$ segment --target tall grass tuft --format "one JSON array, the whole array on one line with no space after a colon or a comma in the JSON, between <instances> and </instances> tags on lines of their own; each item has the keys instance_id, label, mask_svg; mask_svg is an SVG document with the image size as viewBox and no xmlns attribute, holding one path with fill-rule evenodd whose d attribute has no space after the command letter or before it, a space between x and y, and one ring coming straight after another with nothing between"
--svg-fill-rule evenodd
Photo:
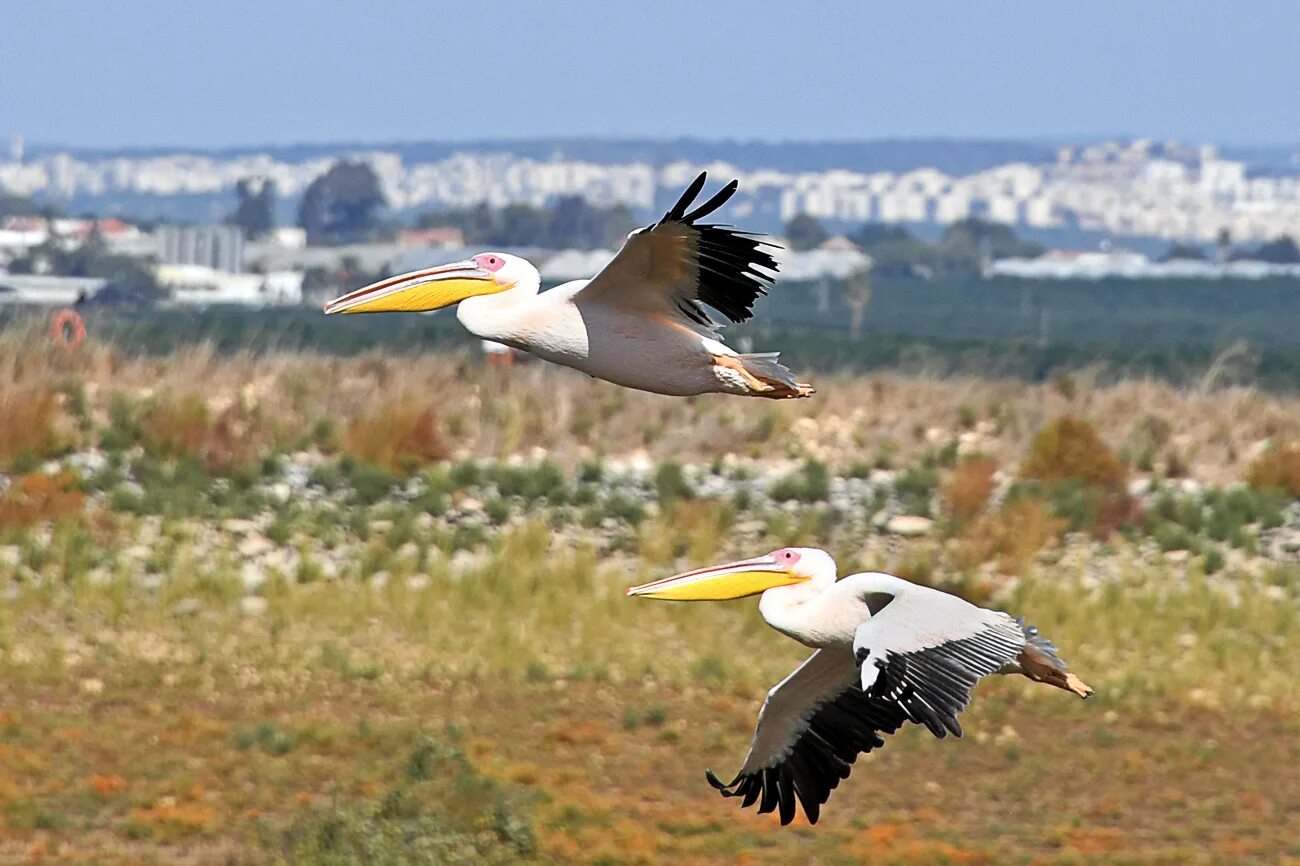
<instances>
[{"instance_id":1,"label":"tall grass tuft","mask_svg":"<svg viewBox=\"0 0 1300 866\"><path fill-rule=\"evenodd\" d=\"M210 412L204 400L196 394L188 394L177 397L162 395L149 402L141 414L138 422L139 442L146 452L155 457L173 459L188 456L199 456L203 451L211 424Z\"/></svg>"},{"instance_id":2,"label":"tall grass tuft","mask_svg":"<svg viewBox=\"0 0 1300 866\"><path fill-rule=\"evenodd\" d=\"M965 459L955 467L941 490L946 509L951 517L959 523L973 519L984 509L995 486L994 475L997 469L997 463L993 458L974 456Z\"/></svg>"},{"instance_id":3,"label":"tall grass tuft","mask_svg":"<svg viewBox=\"0 0 1300 866\"><path fill-rule=\"evenodd\" d=\"M1008 503L997 513L983 516L972 524L961 540L955 552L954 561L959 568L970 569L987 562L994 562L1003 574L1022 575L1028 570L1035 556L1065 528L1066 521L1051 514L1046 503L1034 497L1022 497Z\"/></svg>"},{"instance_id":4,"label":"tall grass tuft","mask_svg":"<svg viewBox=\"0 0 1300 866\"><path fill-rule=\"evenodd\" d=\"M409 473L422 466L446 459L450 453L441 436L437 412L432 406L423 406L412 401L400 401L384 404L371 413L355 418L349 426L344 439L344 450L362 460L396 473Z\"/></svg>"},{"instance_id":5,"label":"tall grass tuft","mask_svg":"<svg viewBox=\"0 0 1300 866\"><path fill-rule=\"evenodd\" d=\"M60 395L53 391L37 387L0 391L0 443L0 466L9 466L21 459L39 459L54 456L72 447L75 443L75 424L72 418L64 413L60 404Z\"/></svg>"}]
</instances>

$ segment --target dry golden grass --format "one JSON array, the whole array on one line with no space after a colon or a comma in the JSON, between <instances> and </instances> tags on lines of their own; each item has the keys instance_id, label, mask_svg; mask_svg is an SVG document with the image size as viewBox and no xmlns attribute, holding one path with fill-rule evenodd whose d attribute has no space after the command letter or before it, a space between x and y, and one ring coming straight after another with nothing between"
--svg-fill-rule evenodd
<instances>
[{"instance_id":1,"label":"dry golden grass","mask_svg":"<svg viewBox=\"0 0 1300 866\"><path fill-rule=\"evenodd\" d=\"M306 354L220 355L205 345L164 357L131 356L91 339L73 355L50 350L42 332L10 329L0 335L0 406L27 404L31 393L65 381L83 385L94 425L104 427L111 395L118 390L143 406L156 394L201 394L214 420L237 405L242 415L242 437L264 449L301 445L319 427L339 432L389 405L437 406L442 438L453 457L501 457L538 450L569 467L596 456L646 452L652 459L705 460L736 452L750 456L817 460L845 466L883 454L904 464L963 434L974 439L962 449L987 455L1005 467L1018 465L1038 430L1066 414L1087 420L1111 449L1137 451L1161 430L1157 460L1174 456L1188 476L1220 485L1241 479L1266 442L1300 437L1300 398L1238 387L1200 393L1145 380L1100 387L1079 375L1068 395L1049 385L970 379L936 379L888 373L859 377L820 377L816 399L775 405L716 396L683 400L633 392L545 363L523 363L508 371L488 369L468 354L438 353L397 357L374 352L347 359ZM976 429L966 431L962 411L975 413Z\"/></svg>"}]
</instances>

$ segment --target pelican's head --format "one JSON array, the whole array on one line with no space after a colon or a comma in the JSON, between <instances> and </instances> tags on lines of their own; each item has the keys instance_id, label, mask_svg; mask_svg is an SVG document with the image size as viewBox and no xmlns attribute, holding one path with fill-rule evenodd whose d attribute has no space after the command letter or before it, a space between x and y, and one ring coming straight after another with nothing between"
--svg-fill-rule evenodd
<instances>
[{"instance_id":1,"label":"pelican's head","mask_svg":"<svg viewBox=\"0 0 1300 866\"><path fill-rule=\"evenodd\" d=\"M691 571L628 589L626 595L668 600L727 600L756 595L773 588L817 581L835 581L836 569L834 561L825 551L813 548L783 548L759 557Z\"/></svg>"},{"instance_id":2,"label":"pelican's head","mask_svg":"<svg viewBox=\"0 0 1300 866\"><path fill-rule=\"evenodd\" d=\"M496 294L521 285L531 285L535 291L539 280L537 270L525 259L505 253L485 252L463 261L416 271L388 278L345 294L327 303L324 308L324 313L420 312L441 309L472 297Z\"/></svg>"}]
</instances>

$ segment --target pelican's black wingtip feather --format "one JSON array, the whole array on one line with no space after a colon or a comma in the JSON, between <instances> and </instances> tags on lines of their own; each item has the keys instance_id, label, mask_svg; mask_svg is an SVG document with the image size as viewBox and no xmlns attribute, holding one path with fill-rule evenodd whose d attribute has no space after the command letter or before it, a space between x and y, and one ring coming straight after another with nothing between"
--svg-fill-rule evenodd
<instances>
[{"instance_id":1,"label":"pelican's black wingtip feather","mask_svg":"<svg viewBox=\"0 0 1300 866\"><path fill-rule=\"evenodd\" d=\"M685 215L686 209L692 204L703 188L707 179L707 172L702 171L688 187L665 215L664 221L681 221Z\"/></svg>"},{"instance_id":2,"label":"pelican's black wingtip feather","mask_svg":"<svg viewBox=\"0 0 1300 866\"><path fill-rule=\"evenodd\" d=\"M720 312L729 321L739 323L752 318L754 305L759 297L766 294L775 280L780 266L769 251L782 249L762 234L740 231L723 224L701 224L695 221L718 210L734 196L740 186L737 179L732 180L701 205L687 213L707 182L707 172L702 171L687 188L658 224L651 226L650 230L671 221L692 228L696 233L696 250L699 273L695 297L685 302L687 316L700 324L712 324L707 313L695 306L698 300Z\"/></svg>"},{"instance_id":3,"label":"pelican's black wingtip feather","mask_svg":"<svg viewBox=\"0 0 1300 866\"><path fill-rule=\"evenodd\" d=\"M713 788L721 792L725 796L735 796L735 794L731 789L735 784L738 779L729 784L723 782L710 768L706 768L706 779Z\"/></svg>"},{"instance_id":4,"label":"pelican's black wingtip feather","mask_svg":"<svg viewBox=\"0 0 1300 866\"><path fill-rule=\"evenodd\" d=\"M754 305L759 297L767 294L779 268L777 261L759 240L719 226L697 224L694 228L699 232L697 247L699 274L697 298L715 309L732 322L743 322L752 317Z\"/></svg>"},{"instance_id":5,"label":"pelican's black wingtip feather","mask_svg":"<svg viewBox=\"0 0 1300 866\"><path fill-rule=\"evenodd\" d=\"M705 203L681 218L682 222L691 225L698 219L714 212L724 205L735 193L738 189L738 180L733 179Z\"/></svg>"},{"instance_id":6,"label":"pelican's black wingtip feather","mask_svg":"<svg viewBox=\"0 0 1300 866\"><path fill-rule=\"evenodd\" d=\"M792 823L797 803L801 807L810 824L818 822L821 809L841 780L847 778L858 755L884 745L882 734L894 734L908 719L907 711L895 704L873 696L854 686L846 689L814 712L804 732L792 743L786 756L768 766L749 773L742 772L727 786L710 771L705 771L709 784L727 797L743 797L741 808L757 805L760 813L778 811L782 825Z\"/></svg>"}]
</instances>

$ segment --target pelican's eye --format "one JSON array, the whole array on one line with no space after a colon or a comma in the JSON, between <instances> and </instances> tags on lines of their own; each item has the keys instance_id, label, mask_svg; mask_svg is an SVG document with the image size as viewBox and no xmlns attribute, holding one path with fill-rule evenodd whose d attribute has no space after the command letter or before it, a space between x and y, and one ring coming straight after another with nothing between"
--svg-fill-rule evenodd
<instances>
[{"instance_id":1,"label":"pelican's eye","mask_svg":"<svg viewBox=\"0 0 1300 866\"><path fill-rule=\"evenodd\" d=\"M505 261L503 257L492 254L481 254L474 257L475 263L480 267L490 272L494 273L501 269L504 265Z\"/></svg>"}]
</instances>

